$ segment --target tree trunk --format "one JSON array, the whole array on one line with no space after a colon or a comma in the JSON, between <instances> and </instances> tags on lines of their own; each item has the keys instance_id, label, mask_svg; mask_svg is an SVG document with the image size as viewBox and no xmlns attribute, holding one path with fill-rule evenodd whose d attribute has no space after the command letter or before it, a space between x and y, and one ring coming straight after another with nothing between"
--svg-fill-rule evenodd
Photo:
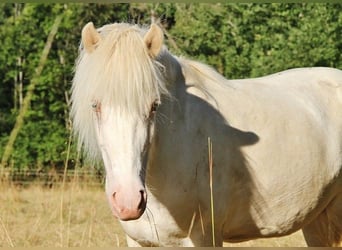
<instances>
[{"instance_id":1,"label":"tree trunk","mask_svg":"<svg viewBox=\"0 0 342 250\"><path fill-rule=\"evenodd\" d=\"M57 32L59 26L61 22L63 16L59 14L56 18L50 32L41 55L39 63L35 73L29 85L28 86L26 95L23 100L22 107L17 117L16 122L12 130L8 141L5 147L4 153L3 153L0 166L0 176L3 176L3 171L8 162L8 160L11 155L13 150L13 146L17 136L24 122L24 118L29 108L30 102L32 98L35 87L39 77L41 74L47 59L47 57L50 51L52 43Z\"/></svg>"}]
</instances>

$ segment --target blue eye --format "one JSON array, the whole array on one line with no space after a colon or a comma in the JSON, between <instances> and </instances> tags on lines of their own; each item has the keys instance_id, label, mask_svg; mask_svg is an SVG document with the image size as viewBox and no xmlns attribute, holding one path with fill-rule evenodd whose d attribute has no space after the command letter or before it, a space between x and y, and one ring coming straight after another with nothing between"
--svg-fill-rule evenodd
<instances>
[{"instance_id":1,"label":"blue eye","mask_svg":"<svg viewBox=\"0 0 342 250\"><path fill-rule=\"evenodd\" d=\"M94 101L91 105L92 109L96 112L100 112L101 110L101 103L97 101Z\"/></svg>"}]
</instances>

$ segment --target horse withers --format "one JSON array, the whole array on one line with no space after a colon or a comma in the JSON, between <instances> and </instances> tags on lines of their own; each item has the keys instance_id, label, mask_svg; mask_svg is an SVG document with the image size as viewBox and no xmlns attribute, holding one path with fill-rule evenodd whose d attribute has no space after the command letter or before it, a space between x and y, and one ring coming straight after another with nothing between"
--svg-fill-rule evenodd
<instances>
[{"instance_id":1,"label":"horse withers","mask_svg":"<svg viewBox=\"0 0 342 250\"><path fill-rule=\"evenodd\" d=\"M221 246L224 241L236 242L259 238L276 237L290 234L302 228L308 246L336 246L342 242L342 71L330 68L297 68L258 78L238 80L227 80L210 67L201 63L172 55L163 44L163 31L153 23L149 29L123 23L115 23L96 29L91 22L83 28L81 46L72 87L72 116L75 131L87 155L94 160L103 161L106 171L106 194L113 213L120 221L126 234L129 246Z\"/></svg>"}]
</instances>

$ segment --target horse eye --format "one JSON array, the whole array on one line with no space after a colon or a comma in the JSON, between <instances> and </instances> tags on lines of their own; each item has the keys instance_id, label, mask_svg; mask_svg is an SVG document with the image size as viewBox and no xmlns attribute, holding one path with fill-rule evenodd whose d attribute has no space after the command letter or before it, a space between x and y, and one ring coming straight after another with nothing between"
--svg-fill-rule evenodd
<instances>
[{"instance_id":1,"label":"horse eye","mask_svg":"<svg viewBox=\"0 0 342 250\"><path fill-rule=\"evenodd\" d=\"M159 101L154 101L151 106L151 108L150 113L153 114L156 112L159 105L160 104Z\"/></svg>"},{"instance_id":2,"label":"horse eye","mask_svg":"<svg viewBox=\"0 0 342 250\"><path fill-rule=\"evenodd\" d=\"M94 101L91 106L92 106L92 109L96 112L100 112L101 107L101 103L97 101Z\"/></svg>"}]
</instances>

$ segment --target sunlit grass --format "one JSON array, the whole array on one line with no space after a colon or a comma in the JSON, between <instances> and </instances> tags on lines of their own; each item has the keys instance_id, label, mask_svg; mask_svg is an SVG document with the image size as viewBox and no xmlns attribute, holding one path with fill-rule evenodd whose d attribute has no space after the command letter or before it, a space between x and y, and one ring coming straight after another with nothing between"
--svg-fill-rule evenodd
<instances>
[{"instance_id":1,"label":"sunlit grass","mask_svg":"<svg viewBox=\"0 0 342 250\"><path fill-rule=\"evenodd\" d=\"M68 183L63 190L59 185L53 188L43 188L37 185L33 185L26 188L20 188L9 185L0 185L0 247L34 247L38 246L57 247L85 247L90 246L107 247L126 246L125 237L120 225L111 213L102 187L91 187L75 185ZM265 239L235 244L225 244L225 246L276 246L305 246L301 233L297 233L291 236L283 238Z\"/></svg>"},{"instance_id":2,"label":"sunlit grass","mask_svg":"<svg viewBox=\"0 0 342 250\"><path fill-rule=\"evenodd\" d=\"M0 195L0 247L13 246L19 247L38 246L53 246L57 247L86 246L121 246L125 245L124 235L118 223L113 217L107 204L103 190L99 188L84 188L67 186L63 191L60 187L49 189L33 186L23 189L11 186L6 186L2 185Z\"/></svg>"}]
</instances>

